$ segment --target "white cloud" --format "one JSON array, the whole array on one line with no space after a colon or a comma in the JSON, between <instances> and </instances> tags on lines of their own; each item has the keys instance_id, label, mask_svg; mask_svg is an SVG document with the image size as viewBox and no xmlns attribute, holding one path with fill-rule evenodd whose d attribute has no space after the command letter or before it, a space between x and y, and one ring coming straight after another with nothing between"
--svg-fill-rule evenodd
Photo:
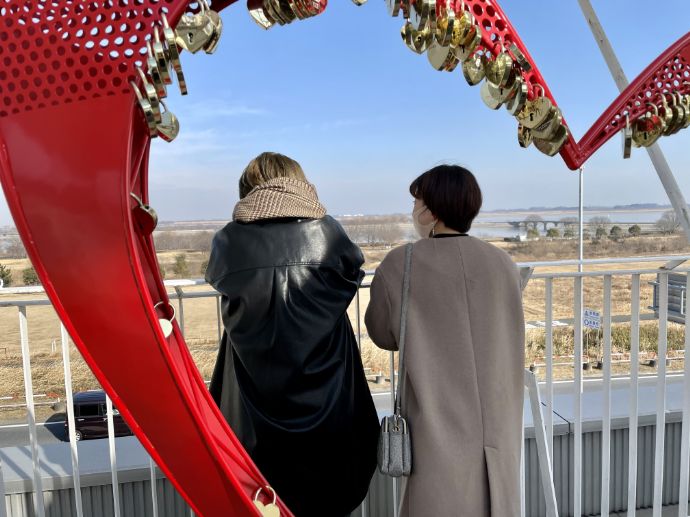
<instances>
[{"instance_id":1,"label":"white cloud","mask_svg":"<svg viewBox=\"0 0 690 517\"><path fill-rule=\"evenodd\" d=\"M244 104L231 102L224 99L205 99L207 100L188 103L181 103L180 115L192 123L206 123L212 118L216 122L222 118L231 118L250 117L265 116L270 113L263 108L255 107Z\"/></svg>"}]
</instances>

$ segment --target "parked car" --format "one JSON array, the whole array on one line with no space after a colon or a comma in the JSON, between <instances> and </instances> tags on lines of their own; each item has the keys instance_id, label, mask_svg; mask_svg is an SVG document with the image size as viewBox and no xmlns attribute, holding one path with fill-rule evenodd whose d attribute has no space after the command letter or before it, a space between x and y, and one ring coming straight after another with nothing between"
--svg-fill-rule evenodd
<instances>
[{"instance_id":1,"label":"parked car","mask_svg":"<svg viewBox=\"0 0 690 517\"><path fill-rule=\"evenodd\" d=\"M77 441L84 439L108 437L108 429L105 392L101 390L82 392L73 395L73 402L75 418L75 432ZM113 406L113 423L115 436L128 436L133 434L117 409ZM65 420L65 438L69 440L68 422Z\"/></svg>"}]
</instances>

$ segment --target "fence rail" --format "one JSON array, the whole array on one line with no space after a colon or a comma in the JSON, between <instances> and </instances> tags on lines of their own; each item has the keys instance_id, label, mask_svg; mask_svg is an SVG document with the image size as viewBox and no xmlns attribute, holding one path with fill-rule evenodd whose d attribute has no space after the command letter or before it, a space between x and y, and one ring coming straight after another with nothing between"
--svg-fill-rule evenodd
<instances>
[{"instance_id":1,"label":"fence rail","mask_svg":"<svg viewBox=\"0 0 690 517\"><path fill-rule=\"evenodd\" d=\"M667 376L668 338L669 318L669 275L684 275L684 287L673 292L685 293L690 285L689 269L680 269L690 256L659 256L585 260L583 272L567 270L579 265L577 261L518 263L528 288L543 289L543 324L538 326L544 333L543 377L538 384L544 407L545 446L550 458L554 457L554 428L558 414L566 409L573 450L571 468L572 486L552 499L544 498L538 512L549 516L560 515L584 515L583 501L586 497L583 476L591 476L592 462L582 462L590 440L583 442L583 424L591 419L592 405L584 406L585 386L592 384L583 376L584 346L583 311L585 307L584 282L601 282L602 306L601 378L598 382L597 420L601 422L601 461L596 479L600 479L598 509L601 515L607 516L612 505L610 494L613 475L611 457L612 418L619 419L624 408L629 430L625 466L616 461L615 468L627 468L627 513L634 517L638 499L638 443L639 415L644 401L639 395L642 384L654 380L654 420L656 430L665 429L668 404ZM0 288L0 308L16 308L18 318L33 477L33 504L36 516L46 516L43 499L42 480L45 474L39 452L33 391L27 308L50 305L50 300L21 297L44 293L41 288ZM665 478L665 432L655 432L652 508L654 517L661 517L665 483L674 482L678 496L678 516L687 516L690 458L690 365L684 360L682 389L681 455L678 479ZM79 472L79 451L76 440L72 394L69 340L65 328L61 326L60 342L64 371L65 398L72 467L76 516L83 516ZM222 331L219 294L211 289L198 289L206 285L203 280L169 280L165 283L178 305L177 316L181 331L185 332L185 304L196 299L215 299L216 329L218 339ZM655 373L645 375L640 372L640 323L652 320L658 322ZM107 399L107 416L114 514L119 517L121 506L111 401ZM620 353L613 350L612 327L620 323L630 324L629 360L622 360ZM656 292L654 313L641 313L642 276L653 275ZM554 328L571 328L573 339L573 354L556 356L554 346ZM556 286L565 284L572 290L569 316L555 318ZM364 335L361 324L363 306L359 291L353 303L355 315L353 325L361 350ZM612 386L621 382L627 383L627 404L613 406ZM614 314L612 302L613 298L629 300L630 311ZM572 378L561 380L556 378L554 368L572 364ZM392 401L395 383L395 355L390 353L390 393ZM683 357L673 356L673 360L683 360L690 346L690 335L685 332ZM629 371L621 375L611 369L621 363L629 364ZM150 498L154 506L154 516L158 511L154 481ZM526 498L523 493L522 516L535 514L531 508L525 508ZM369 289L371 272L369 272L360 289ZM5 493L0 463L0 498ZM555 388L559 390L559 397L567 396L567 403L557 402ZM151 480L155 480L156 467L150 460ZM392 487L394 499L399 496L395 482ZM0 503L0 517L4 517L5 507ZM625 292L621 292L620 279L624 280ZM525 487L524 468L521 483ZM643 262L644 267L630 267ZM564 510L564 497L569 501ZM547 476L556 476L551 470Z\"/></svg>"}]
</instances>

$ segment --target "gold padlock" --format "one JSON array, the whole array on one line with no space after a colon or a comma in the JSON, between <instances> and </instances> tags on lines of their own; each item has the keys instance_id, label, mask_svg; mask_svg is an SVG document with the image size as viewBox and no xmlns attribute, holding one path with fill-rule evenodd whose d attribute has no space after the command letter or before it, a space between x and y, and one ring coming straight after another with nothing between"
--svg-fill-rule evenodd
<instances>
[{"instance_id":1,"label":"gold padlock","mask_svg":"<svg viewBox=\"0 0 690 517\"><path fill-rule=\"evenodd\" d=\"M471 12L466 8L464 0L462 0L459 12L455 12L455 19L450 46L454 47L465 46L469 45L475 38L477 31L481 32L481 31L475 18Z\"/></svg>"},{"instance_id":2,"label":"gold padlock","mask_svg":"<svg viewBox=\"0 0 690 517\"><path fill-rule=\"evenodd\" d=\"M533 139L532 135L531 130L525 127L518 123L518 142L521 147L525 148L529 147L532 143Z\"/></svg>"},{"instance_id":3,"label":"gold padlock","mask_svg":"<svg viewBox=\"0 0 690 517\"><path fill-rule=\"evenodd\" d=\"M148 80L140 66L136 66L136 70L142 81L142 85L144 88L144 94L149 103L149 104L154 115L154 120L158 123L162 122L161 121L160 101L155 88Z\"/></svg>"},{"instance_id":4,"label":"gold padlock","mask_svg":"<svg viewBox=\"0 0 690 517\"><path fill-rule=\"evenodd\" d=\"M156 119L150 103L142 94L137 85L132 81L130 81L130 85L137 98L138 103L143 113L149 132L149 136L153 138L158 137L156 126Z\"/></svg>"},{"instance_id":5,"label":"gold padlock","mask_svg":"<svg viewBox=\"0 0 690 517\"><path fill-rule=\"evenodd\" d=\"M277 496L275 490L269 486L264 487L260 487L257 491L254 496L254 505L258 510L262 517L280 517L280 512L279 508L277 504ZM267 504L262 503L260 499L260 495L266 488L266 492L272 492L272 501Z\"/></svg>"},{"instance_id":6,"label":"gold padlock","mask_svg":"<svg viewBox=\"0 0 690 517\"><path fill-rule=\"evenodd\" d=\"M263 4L257 4L250 8L248 10L251 17L257 25L265 30L272 28L276 24L275 20L270 17L264 8Z\"/></svg>"},{"instance_id":7,"label":"gold padlock","mask_svg":"<svg viewBox=\"0 0 690 517\"><path fill-rule=\"evenodd\" d=\"M477 27L471 31L468 39L456 47L456 54L462 63L467 60L470 56L474 55L480 46L482 41L482 33L480 28Z\"/></svg>"},{"instance_id":8,"label":"gold padlock","mask_svg":"<svg viewBox=\"0 0 690 517\"><path fill-rule=\"evenodd\" d=\"M665 137L678 133L682 129L685 122L685 109L678 101L678 97L673 93L669 93L673 105L667 107L672 111L671 121L664 132Z\"/></svg>"},{"instance_id":9,"label":"gold padlock","mask_svg":"<svg viewBox=\"0 0 690 517\"><path fill-rule=\"evenodd\" d=\"M170 65L169 60L169 55L160 38L160 34L157 26L155 26L153 34L153 41L152 47L155 60L156 60L157 66L164 84L168 85L172 84L172 80L169 69Z\"/></svg>"},{"instance_id":10,"label":"gold padlock","mask_svg":"<svg viewBox=\"0 0 690 517\"><path fill-rule=\"evenodd\" d=\"M676 121L676 115L673 110L669 105L666 98L665 94L660 94L662 102L663 114L660 114L660 117L663 123L664 127L662 134L667 136L673 128Z\"/></svg>"},{"instance_id":11,"label":"gold padlock","mask_svg":"<svg viewBox=\"0 0 690 517\"><path fill-rule=\"evenodd\" d=\"M644 115L638 118L633 125L633 142L638 147L644 146L647 147L653 145L663 135L664 126L658 112L658 106L647 102L648 107L652 108L653 112L649 111Z\"/></svg>"},{"instance_id":12,"label":"gold padlock","mask_svg":"<svg viewBox=\"0 0 690 517\"><path fill-rule=\"evenodd\" d=\"M681 103L685 109L685 121L683 124L683 129L690 127L690 95L681 95Z\"/></svg>"},{"instance_id":13,"label":"gold padlock","mask_svg":"<svg viewBox=\"0 0 690 517\"><path fill-rule=\"evenodd\" d=\"M533 99L526 102L524 108L517 113L516 117L521 124L529 129L533 129L538 127L548 120L551 115L552 102L544 95L544 91L540 84L535 84L534 87L539 89L542 93Z\"/></svg>"},{"instance_id":14,"label":"gold padlock","mask_svg":"<svg viewBox=\"0 0 690 517\"><path fill-rule=\"evenodd\" d=\"M491 93L489 89L489 83L486 81L484 81L480 89L480 95L482 100L486 106L493 110L497 110L501 107L503 103L496 99Z\"/></svg>"},{"instance_id":15,"label":"gold padlock","mask_svg":"<svg viewBox=\"0 0 690 517\"><path fill-rule=\"evenodd\" d=\"M415 30L420 31L427 27L431 29L434 33L436 24L436 0L416 0L415 4L411 7L410 12L409 20Z\"/></svg>"},{"instance_id":16,"label":"gold padlock","mask_svg":"<svg viewBox=\"0 0 690 517\"><path fill-rule=\"evenodd\" d=\"M159 102L165 110L161 114L161 122L158 123L156 128L158 136L166 142L171 142L178 136L180 128L179 121L172 111L169 111L164 101Z\"/></svg>"},{"instance_id":17,"label":"gold padlock","mask_svg":"<svg viewBox=\"0 0 690 517\"><path fill-rule=\"evenodd\" d=\"M503 49L494 59L488 61L485 71L487 80L497 87L504 87L509 86L513 70L513 58Z\"/></svg>"},{"instance_id":18,"label":"gold padlock","mask_svg":"<svg viewBox=\"0 0 690 517\"><path fill-rule=\"evenodd\" d=\"M685 128L688 121L688 108L683 101L683 97L680 92L676 91L674 96L675 98L675 107L678 111L678 122L676 130L675 129L674 134Z\"/></svg>"},{"instance_id":19,"label":"gold padlock","mask_svg":"<svg viewBox=\"0 0 690 517\"><path fill-rule=\"evenodd\" d=\"M162 13L163 29L163 34L166 44L167 55L169 59L169 62L176 74L181 95L187 95L188 92L186 84L186 80L183 71L176 39L176 34L169 24L166 15Z\"/></svg>"},{"instance_id":20,"label":"gold padlock","mask_svg":"<svg viewBox=\"0 0 690 517\"><path fill-rule=\"evenodd\" d=\"M443 47L447 47L451 46L456 19L455 13L452 7L451 0L448 0L446 6L442 8L440 16L437 20L436 25L435 36L437 43Z\"/></svg>"},{"instance_id":21,"label":"gold padlock","mask_svg":"<svg viewBox=\"0 0 690 517\"><path fill-rule=\"evenodd\" d=\"M510 47L510 51L520 67L526 72L532 71L532 66L525 56L519 48L514 42Z\"/></svg>"},{"instance_id":22,"label":"gold padlock","mask_svg":"<svg viewBox=\"0 0 690 517\"><path fill-rule=\"evenodd\" d=\"M459 60L456 54L455 49L448 46L442 46L436 41L432 41L427 50L427 56L430 63L436 70L452 72L457 67Z\"/></svg>"},{"instance_id":23,"label":"gold padlock","mask_svg":"<svg viewBox=\"0 0 690 517\"><path fill-rule=\"evenodd\" d=\"M475 86L481 83L481 81L485 78L485 74L484 70L486 62L486 57L482 54L476 54L465 61L464 60L462 67L463 75L467 83L471 86Z\"/></svg>"},{"instance_id":24,"label":"gold padlock","mask_svg":"<svg viewBox=\"0 0 690 517\"><path fill-rule=\"evenodd\" d=\"M540 125L532 129L533 137L541 139L548 140L553 139L563 119L560 109L556 106L552 106L547 120Z\"/></svg>"},{"instance_id":25,"label":"gold padlock","mask_svg":"<svg viewBox=\"0 0 690 517\"><path fill-rule=\"evenodd\" d=\"M517 93L517 84L515 79L512 80L512 85L504 87L499 87L488 81L486 82L488 91L491 96L502 105L513 99L513 98Z\"/></svg>"},{"instance_id":26,"label":"gold padlock","mask_svg":"<svg viewBox=\"0 0 690 517\"><path fill-rule=\"evenodd\" d=\"M433 40L433 34L428 26L425 27L421 30L416 30L409 21L408 21L402 29L401 34L406 45L415 53L422 54L426 51Z\"/></svg>"},{"instance_id":27,"label":"gold padlock","mask_svg":"<svg viewBox=\"0 0 690 517\"><path fill-rule=\"evenodd\" d=\"M514 87L516 91L514 97L506 103L506 109L510 115L515 116L524 108L528 98L529 89L527 84L519 74L516 78Z\"/></svg>"},{"instance_id":28,"label":"gold padlock","mask_svg":"<svg viewBox=\"0 0 690 517\"><path fill-rule=\"evenodd\" d=\"M167 95L167 90L156 60L154 56L150 40L146 42L147 50L147 72L159 98L165 98Z\"/></svg>"},{"instance_id":29,"label":"gold padlock","mask_svg":"<svg viewBox=\"0 0 690 517\"><path fill-rule=\"evenodd\" d=\"M193 54L199 51L217 43L217 34L219 19L213 19L210 13L210 8L206 0L197 0L201 10L195 14L186 13L180 19L175 29L176 39L179 46Z\"/></svg>"},{"instance_id":30,"label":"gold padlock","mask_svg":"<svg viewBox=\"0 0 690 517\"><path fill-rule=\"evenodd\" d=\"M553 156L557 154L565 144L569 137L569 133L567 129L564 125L560 125L553 139L547 140L536 138L532 139L536 148L541 152L549 156Z\"/></svg>"}]
</instances>

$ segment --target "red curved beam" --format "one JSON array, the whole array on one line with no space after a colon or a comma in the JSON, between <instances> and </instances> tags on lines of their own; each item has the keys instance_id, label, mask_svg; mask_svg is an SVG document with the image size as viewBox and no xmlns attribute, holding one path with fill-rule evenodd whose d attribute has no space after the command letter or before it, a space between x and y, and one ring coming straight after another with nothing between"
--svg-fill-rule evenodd
<instances>
[{"instance_id":1,"label":"red curved beam","mask_svg":"<svg viewBox=\"0 0 690 517\"><path fill-rule=\"evenodd\" d=\"M670 47L642 72L602 115L587 132L580 141L576 142L571 132L560 153L567 166L573 170L578 169L607 141L622 129L621 121L625 122L624 113L628 111L631 122L646 112L645 102L656 99L658 104L659 95L665 91L677 91L684 94L690 93L690 32ZM507 49L514 43L520 50L530 64L531 70L521 72L527 84L532 86L530 90L530 98L534 98L535 92L533 86L539 84L548 98L557 106L557 102L537 66L513 25L496 0L465 0L464 2L483 28L482 48L494 53L501 44ZM437 0L437 13L446 5L446 0ZM456 9L460 8L462 0L454 0ZM564 116L563 124L567 126Z\"/></svg>"},{"instance_id":2,"label":"red curved beam","mask_svg":"<svg viewBox=\"0 0 690 517\"><path fill-rule=\"evenodd\" d=\"M144 42L165 11L174 24L187 6L183 1L134 0L95 0L89 3L55 0L48 2L15 1L0 8L0 177L14 221L46 292L81 353L138 438L198 516L258 515L252 495L267 483L224 420L207 391L177 326L166 340L157 320L167 314L153 309L158 301L169 302L161 281L151 236L138 233L131 214L136 204L129 192L146 199L149 137L128 83L136 77L134 66ZM279 500L280 515L293 515Z\"/></svg>"},{"instance_id":3,"label":"red curved beam","mask_svg":"<svg viewBox=\"0 0 690 517\"><path fill-rule=\"evenodd\" d=\"M540 84L545 96L549 98L554 106L558 105L546 82L518 33L496 0L465 0L464 2L476 18L483 30L482 45L484 49L494 53L501 48L501 42L507 50L513 43L517 46L529 63L531 70L522 70L523 78L530 88L529 96L532 100L536 94L534 84ZM570 168L578 168L574 165L578 154L578 147L569 128L569 138L559 153ZM440 13L441 6L445 6L445 0L437 0L437 9ZM462 0L455 0L456 9L460 8ZM564 116L563 124L568 127Z\"/></svg>"},{"instance_id":4,"label":"red curved beam","mask_svg":"<svg viewBox=\"0 0 690 517\"><path fill-rule=\"evenodd\" d=\"M668 48L635 79L604 112L578 143L578 153L574 163L577 168L590 157L606 142L622 129L625 124L625 114L627 113L631 123L648 111L647 102L653 102L659 105L660 96L664 93L676 91L685 94L690 94L690 31Z\"/></svg>"}]
</instances>

